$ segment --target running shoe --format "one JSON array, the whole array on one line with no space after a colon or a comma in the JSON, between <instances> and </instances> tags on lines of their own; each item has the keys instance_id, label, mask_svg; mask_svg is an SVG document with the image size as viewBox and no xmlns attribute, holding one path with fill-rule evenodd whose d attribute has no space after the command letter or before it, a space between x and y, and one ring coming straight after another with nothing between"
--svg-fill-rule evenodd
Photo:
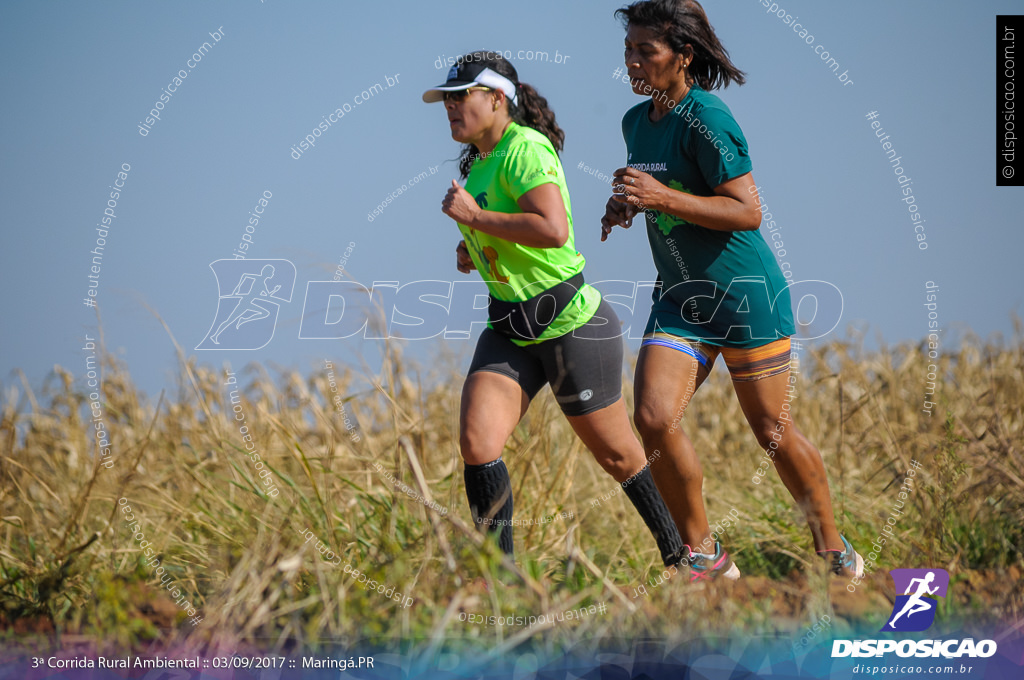
<instances>
[{"instance_id":1,"label":"running shoe","mask_svg":"<svg viewBox=\"0 0 1024 680\"><path fill-rule=\"evenodd\" d=\"M830 560L830 569L833 574L841 576L849 576L858 578L863 576L864 560L853 548L845 536L840 536L844 547L842 552L835 550L823 551L823 556L826 560Z\"/></svg>"},{"instance_id":2,"label":"running shoe","mask_svg":"<svg viewBox=\"0 0 1024 680\"><path fill-rule=\"evenodd\" d=\"M720 543L716 541L715 546L716 550L714 556L710 558L690 552L688 557L682 560L681 564L687 564L690 568L690 582L709 581L721 578L732 580L738 579L741 575L739 569L733 562L727 552L722 549Z\"/></svg>"}]
</instances>

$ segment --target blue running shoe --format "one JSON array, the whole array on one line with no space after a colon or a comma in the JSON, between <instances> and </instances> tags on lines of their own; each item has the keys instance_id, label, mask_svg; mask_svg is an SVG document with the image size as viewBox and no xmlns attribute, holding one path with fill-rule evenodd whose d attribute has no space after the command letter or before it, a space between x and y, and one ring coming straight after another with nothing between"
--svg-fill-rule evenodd
<instances>
[{"instance_id":1,"label":"blue running shoe","mask_svg":"<svg viewBox=\"0 0 1024 680\"><path fill-rule=\"evenodd\" d=\"M690 567L690 582L705 581L710 581L720 578L735 580L739 578L741 574L738 568L733 562L727 552L722 549L720 543L716 541L714 556L710 558L690 552L688 557L683 559L681 563Z\"/></svg>"},{"instance_id":2,"label":"blue running shoe","mask_svg":"<svg viewBox=\"0 0 1024 680\"><path fill-rule=\"evenodd\" d=\"M844 547L842 552L835 550L828 550L819 552L825 559L830 561L829 567L832 573L839 576L862 577L864 572L864 563L863 559L853 548L845 536L840 536Z\"/></svg>"}]
</instances>

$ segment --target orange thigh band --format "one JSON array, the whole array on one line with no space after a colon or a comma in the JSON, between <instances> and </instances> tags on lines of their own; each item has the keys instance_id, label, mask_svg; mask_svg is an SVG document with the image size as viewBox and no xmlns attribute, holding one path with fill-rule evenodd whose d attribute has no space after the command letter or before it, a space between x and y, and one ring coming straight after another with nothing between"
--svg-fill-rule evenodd
<instances>
[{"instance_id":1,"label":"orange thigh band","mask_svg":"<svg viewBox=\"0 0 1024 680\"><path fill-rule=\"evenodd\" d=\"M722 356L734 381L756 381L784 373L790 369L791 345L790 338L786 337L756 348L735 348L714 346L660 331L646 335L641 346L659 345L675 349L695 358L710 372L718 355Z\"/></svg>"},{"instance_id":2,"label":"orange thigh band","mask_svg":"<svg viewBox=\"0 0 1024 680\"><path fill-rule=\"evenodd\" d=\"M786 337L756 348L735 348L721 347L721 353L731 375L733 381L756 381L784 373L790 369L791 345L790 338Z\"/></svg>"}]
</instances>

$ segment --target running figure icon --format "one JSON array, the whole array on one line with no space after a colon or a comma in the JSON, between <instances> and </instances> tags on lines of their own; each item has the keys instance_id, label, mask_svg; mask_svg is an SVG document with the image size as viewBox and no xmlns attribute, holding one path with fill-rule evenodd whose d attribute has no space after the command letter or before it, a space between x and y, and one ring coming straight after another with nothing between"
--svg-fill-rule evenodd
<instances>
[{"instance_id":1,"label":"running figure icon","mask_svg":"<svg viewBox=\"0 0 1024 680\"><path fill-rule=\"evenodd\" d=\"M888 620L880 631L918 632L926 630L933 624L939 605L939 600L946 597L949 586L949 572L940 568L898 568L889 571L893 579L895 594L892 611Z\"/></svg>"},{"instance_id":2,"label":"running figure icon","mask_svg":"<svg viewBox=\"0 0 1024 680\"><path fill-rule=\"evenodd\" d=\"M934 580L935 576L934 572L928 572L926 576L922 578L916 578L911 580L906 590L903 594L910 596L901 610L889 621L888 626L893 628L897 619L906 614L908 618L916 613L930 610L934 606L933 601L923 599L923 595L934 595L939 589L938 584L933 588L928 587ZM916 592L911 593L915 583L918 584Z\"/></svg>"},{"instance_id":3,"label":"running figure icon","mask_svg":"<svg viewBox=\"0 0 1024 680\"><path fill-rule=\"evenodd\" d=\"M216 277L218 294L217 310L206 336L195 349L200 350L253 350L266 346L273 336L281 306L291 301L296 277L295 267L290 261L282 259L244 260L222 259L211 262L210 267Z\"/></svg>"},{"instance_id":4,"label":"running figure icon","mask_svg":"<svg viewBox=\"0 0 1024 680\"><path fill-rule=\"evenodd\" d=\"M265 299L271 297L281 289L281 285L277 285L271 290L268 281L274 277L275 268L267 263L262 269L259 275L250 273L243 274L230 296L240 296L236 308L209 339L215 344L220 344L218 339L222 332L233 324L236 330L246 323L269 317L273 311L264 306L264 301L260 299L260 295ZM255 294L257 278L264 289ZM241 289L248 283L245 293Z\"/></svg>"}]
</instances>

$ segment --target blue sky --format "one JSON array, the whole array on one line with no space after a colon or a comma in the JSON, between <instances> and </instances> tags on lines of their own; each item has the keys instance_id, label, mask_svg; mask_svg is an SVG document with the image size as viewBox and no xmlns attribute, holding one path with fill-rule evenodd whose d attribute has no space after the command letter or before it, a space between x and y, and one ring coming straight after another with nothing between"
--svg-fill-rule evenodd
<instances>
[{"instance_id":1,"label":"blue sky","mask_svg":"<svg viewBox=\"0 0 1024 680\"><path fill-rule=\"evenodd\" d=\"M442 106L421 103L422 91L445 80L437 61L475 49L509 50L521 77L547 97L567 135L562 158L570 191L577 248L587 257L587 281L649 281L655 276L643 228L619 232L602 245L599 222L610 189L578 164L609 174L625 163L620 116L639 99L611 73L622 64L622 29L612 15L619 2L412 3L249 2L220 3L4 3L0 8L2 115L3 272L9 293L0 301L0 379L8 385L19 368L38 386L58 363L82 375L84 335L96 336L96 311L85 305L97 229L122 163L129 166L106 239L97 292L106 347L125 359L137 384L152 394L173 383L177 370L172 342L151 310L157 312L183 347L203 362L238 367L251 361L309 371L328 357L343 363L375 362L381 342L298 339L307 281L330 279L347 248L347 274L358 282L471 281L453 266L458 229L438 208L456 169L457 144L450 140ZM1012 336L1012 313L1022 313L1020 188L995 187L995 16L1020 10L1019 3L898 3L779 2L815 36L811 46L758 0L706 1L705 8L736 64L748 74L748 84L719 92L748 137L756 182L779 228L796 280L828 280L844 294L841 322L821 343L859 328L888 343L921 339L927 331L926 281L936 282L943 346L955 347L967 334ZM263 349L193 351L210 329L217 307L217 283L209 263L233 255L260 196L270 194L246 256L291 261L296 269L294 296L281 306L273 338ZM920 251L900 188L866 115L873 110L897 151L923 218L928 248ZM469 361L470 340L406 342L412 355L431 357L440 341ZM290 151L329 114L347 104L349 108L296 160ZM138 128L179 70L187 72L144 137ZM853 84L843 84L815 52L817 46L829 52ZM370 223L366 215L404 184L408 187ZM447 327L468 327L471 312L460 308ZM641 292L632 323L643 324L648 306ZM390 84L358 104L354 99L377 83ZM545 51L550 60L526 60L526 51ZM191 57L204 42L212 43L198 62Z\"/></svg>"}]
</instances>

